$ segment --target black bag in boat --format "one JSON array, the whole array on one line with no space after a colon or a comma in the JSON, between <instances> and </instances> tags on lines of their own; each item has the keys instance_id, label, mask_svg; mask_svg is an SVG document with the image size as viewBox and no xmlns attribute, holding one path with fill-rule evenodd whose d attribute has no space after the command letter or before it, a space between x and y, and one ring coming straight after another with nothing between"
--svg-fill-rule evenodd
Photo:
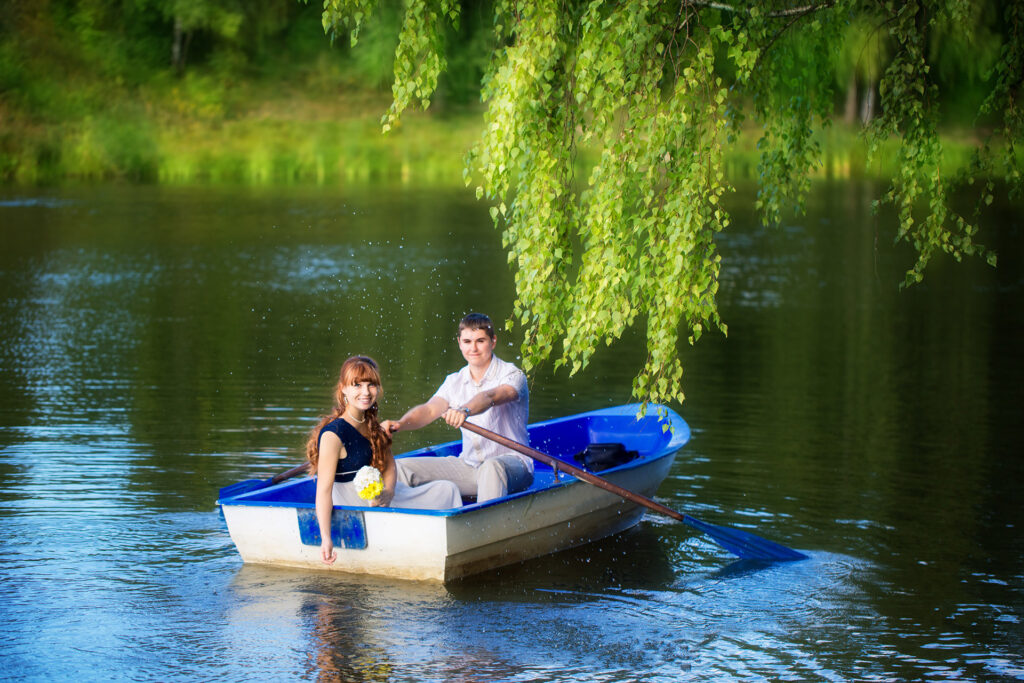
<instances>
[{"instance_id":1,"label":"black bag in boat","mask_svg":"<svg viewBox=\"0 0 1024 683\"><path fill-rule=\"evenodd\" d=\"M586 470L597 472L626 463L636 458L638 454L635 450L627 451L622 443L595 443L587 446L587 448L573 456Z\"/></svg>"}]
</instances>

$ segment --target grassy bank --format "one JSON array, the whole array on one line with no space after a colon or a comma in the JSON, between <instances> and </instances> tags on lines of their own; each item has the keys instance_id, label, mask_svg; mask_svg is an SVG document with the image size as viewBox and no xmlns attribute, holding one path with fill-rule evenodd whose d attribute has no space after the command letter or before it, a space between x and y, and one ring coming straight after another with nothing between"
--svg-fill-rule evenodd
<instances>
[{"instance_id":1,"label":"grassy bank","mask_svg":"<svg viewBox=\"0 0 1024 683\"><path fill-rule=\"evenodd\" d=\"M471 113L440 118L415 114L407 118L402 127L386 136L380 133L379 118L389 102L377 94L339 94L336 98L316 100L295 93L233 106L228 113L220 101L195 101L173 91L164 96L138 100L112 101L107 108L65 121L37 121L11 114L3 116L3 130L0 134L0 182L11 184L47 184L75 181L121 180L181 184L202 182L273 183L333 183L385 179L448 184L461 182L463 155L474 139L480 117Z\"/></svg>"},{"instance_id":2,"label":"grassy bank","mask_svg":"<svg viewBox=\"0 0 1024 683\"><path fill-rule=\"evenodd\" d=\"M10 109L0 110L0 182L10 185L27 185L118 180L168 184L217 183L298 183L329 184L381 181L421 184L461 185L464 155L478 136L483 122L479 108L407 113L401 127L384 136L378 122L390 103L387 92L343 87L321 89L282 85L219 87L186 79L131 90L114 87L99 95L67 93L65 97L87 102L73 114L62 116L60 109L45 117L30 117ZM819 135L824 157L815 174L822 178L888 177L897 163L895 146L883 150L868 164L864 143L854 129L835 126ZM732 147L727 160L728 174L736 181L757 178L757 131L751 129ZM944 141L946 172L952 173L968 164L974 139L949 134Z\"/></svg>"}]
</instances>

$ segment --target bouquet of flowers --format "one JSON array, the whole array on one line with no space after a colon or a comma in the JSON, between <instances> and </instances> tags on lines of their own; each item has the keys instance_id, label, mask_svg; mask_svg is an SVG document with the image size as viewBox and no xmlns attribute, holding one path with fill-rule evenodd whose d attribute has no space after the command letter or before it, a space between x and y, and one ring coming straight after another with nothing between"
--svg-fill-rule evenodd
<instances>
[{"instance_id":1,"label":"bouquet of flowers","mask_svg":"<svg viewBox=\"0 0 1024 683\"><path fill-rule=\"evenodd\" d=\"M383 490L383 485L381 475L378 469L372 466L363 466L357 473L354 479L354 483L358 494L363 499L370 500L377 497Z\"/></svg>"}]
</instances>

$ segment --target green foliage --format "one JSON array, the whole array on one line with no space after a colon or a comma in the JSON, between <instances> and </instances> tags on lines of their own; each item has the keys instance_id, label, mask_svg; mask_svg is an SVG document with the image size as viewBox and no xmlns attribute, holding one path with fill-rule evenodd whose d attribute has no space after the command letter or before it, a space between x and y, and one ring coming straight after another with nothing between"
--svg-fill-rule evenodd
<instances>
[{"instance_id":1,"label":"green foliage","mask_svg":"<svg viewBox=\"0 0 1024 683\"><path fill-rule=\"evenodd\" d=\"M893 136L901 141L899 171L883 201L894 205L898 214L897 240L912 244L917 253L916 263L906 273L904 286L920 282L925 268L936 251L944 251L959 260L965 255L981 255L994 265L995 255L973 240L977 227L950 209L948 199L949 180L943 178L940 168L942 149L936 127L939 90L930 74L931 67L926 58L928 30L934 27L937 8L918 0L883 3L881 8L889 18L888 26L893 45L893 56L880 81L881 113L868 129L867 136L871 149ZM938 8L948 10L948 20L962 18L968 9L965 1L955 0ZM1012 133L1008 140L1012 154Z\"/></svg>"},{"instance_id":2,"label":"green foliage","mask_svg":"<svg viewBox=\"0 0 1024 683\"><path fill-rule=\"evenodd\" d=\"M1011 3L1006 7L1005 22L1009 35L992 70L993 85L979 112L994 119L993 132L976 152L968 182L974 184L976 180L984 180L984 186L979 199L978 208L991 203L994 190L993 176L1001 175L1015 197L1021 197L1022 185L1021 160L1017 145L1024 135L1024 109L1021 102L1021 90L1024 83L1021 67L1024 62L1024 7L1019 3ZM1004 153L996 155L992 144L994 140L1001 140L1005 149Z\"/></svg>"},{"instance_id":3,"label":"green foliage","mask_svg":"<svg viewBox=\"0 0 1024 683\"><path fill-rule=\"evenodd\" d=\"M720 199L730 190L722 164L746 117L761 126L758 203L766 224L778 223L784 211L801 210L811 177L822 163L815 132L828 124L834 108L836 75L858 73L869 81L880 77L881 113L865 135L872 152L897 140L900 168L885 198L898 212L896 239L911 243L919 254L905 281L917 282L934 253L993 255L973 240L977 228L948 208L949 180L940 173L943 151L935 126L941 95L931 71L931 41L958 26L988 39L992 35L969 0L824 0L804 3L625 0L618 2L495 2L491 61L481 86L486 107L483 134L467 159L467 183L477 182L477 197L486 197L514 268L517 294L512 321L524 328L523 363L527 370L549 359L575 373L585 367L600 343L611 344L632 324L647 323L648 360L634 381L634 395L645 401L683 400L679 343L681 332L693 343L708 329L725 330L716 307L720 261L714 240L730 223ZM387 131L411 102L427 106L445 62L442 23L459 15L449 0L405 0L406 15L396 51L394 101L382 124ZM1007 29L984 111L999 118L1005 176L1012 187L1020 188L1014 145L1022 130L1019 102L1022 12L1017 2L1005 5ZM348 29L354 41L373 3L362 0L326 0L323 18L328 33ZM593 150L595 161L582 188L574 176L579 149ZM972 166L979 177L995 170L987 145ZM850 48L863 38L870 50Z\"/></svg>"},{"instance_id":4,"label":"green foliage","mask_svg":"<svg viewBox=\"0 0 1024 683\"><path fill-rule=\"evenodd\" d=\"M394 80L394 64L397 39L403 19L401 8L397 3L387 3L370 17L360 31L359 49L350 51L351 62L357 73L364 81L376 87L390 87Z\"/></svg>"},{"instance_id":5,"label":"green foliage","mask_svg":"<svg viewBox=\"0 0 1024 683\"><path fill-rule=\"evenodd\" d=\"M333 43L342 35L353 48L352 59L357 70L373 84L388 82L394 84L393 106L382 122L386 130L398 122L402 111L411 104L427 105L436 90L457 102L475 99L479 92L479 82L490 51L489 35L481 24L481 12L471 12L468 21L463 21L460 8L453 0L433 3L404 3L400 0L324 0L323 28ZM405 83L420 83L419 87L405 89Z\"/></svg>"},{"instance_id":6,"label":"green foliage","mask_svg":"<svg viewBox=\"0 0 1024 683\"><path fill-rule=\"evenodd\" d=\"M444 22L450 22L457 26L460 10L453 0L439 0L435 2L406 2L404 18L400 25L397 46L394 53L394 67L393 102L382 123L385 133L397 124L403 111L411 104L418 103L425 109L438 86L438 78L447 66L444 47ZM376 0L324 0L323 24L333 42L342 27L347 28L352 46L357 45L361 28L377 8Z\"/></svg>"}]
</instances>

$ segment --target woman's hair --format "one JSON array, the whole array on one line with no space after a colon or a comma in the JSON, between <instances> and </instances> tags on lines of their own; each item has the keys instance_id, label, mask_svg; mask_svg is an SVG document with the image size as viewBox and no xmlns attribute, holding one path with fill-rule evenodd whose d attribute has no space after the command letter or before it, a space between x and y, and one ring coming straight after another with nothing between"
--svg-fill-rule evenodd
<instances>
[{"instance_id":1,"label":"woman's hair","mask_svg":"<svg viewBox=\"0 0 1024 683\"><path fill-rule=\"evenodd\" d=\"M343 392L343 388L365 381L380 387L381 381L377 363L367 356L352 356L342 364L334 394L335 405L332 413L321 417L316 427L310 432L306 446L306 451L310 474L316 475L319 456L319 442L321 429L331 421L342 416L345 411L346 403ZM365 418L369 432L369 439L372 449L372 459L371 464L383 473L392 440L390 435L380 428L379 403L375 402L365 413Z\"/></svg>"}]
</instances>

